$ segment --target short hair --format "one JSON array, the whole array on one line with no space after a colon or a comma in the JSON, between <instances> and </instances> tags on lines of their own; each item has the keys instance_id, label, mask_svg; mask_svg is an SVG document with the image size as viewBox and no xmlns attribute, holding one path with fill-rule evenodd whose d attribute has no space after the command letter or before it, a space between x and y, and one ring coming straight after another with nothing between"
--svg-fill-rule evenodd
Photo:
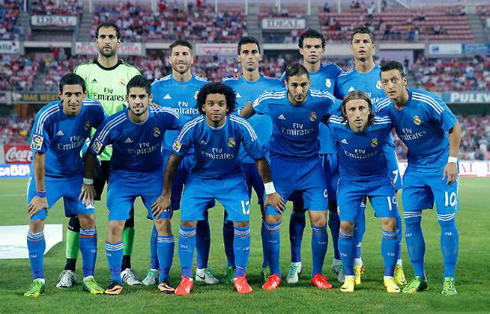
<instances>
[{"instance_id":1,"label":"short hair","mask_svg":"<svg viewBox=\"0 0 490 314\"><path fill-rule=\"evenodd\" d=\"M390 61L383 63L381 66L381 71L380 75L383 72L385 72L393 70L398 70L401 75L402 78L405 77L404 69L401 63L400 63L396 61Z\"/></svg>"},{"instance_id":2,"label":"short hair","mask_svg":"<svg viewBox=\"0 0 490 314\"><path fill-rule=\"evenodd\" d=\"M208 94L221 94L225 96L227 108L227 114L230 114L234 112L235 108L236 95L232 88L226 85L219 83L212 82L202 86L198 93L197 98L197 108L201 114L205 114L202 108L206 101Z\"/></svg>"},{"instance_id":3,"label":"short hair","mask_svg":"<svg viewBox=\"0 0 490 314\"><path fill-rule=\"evenodd\" d=\"M84 79L80 76L74 73L69 73L62 77L59 83L59 90L62 94L63 92L63 87L66 85L80 85L82 88L83 92L86 92L86 87Z\"/></svg>"},{"instance_id":4,"label":"short hair","mask_svg":"<svg viewBox=\"0 0 490 314\"><path fill-rule=\"evenodd\" d=\"M116 34L116 38L119 39L121 38L121 36L119 28L117 25L111 22L107 22L102 24L101 24L97 27L95 35L96 40L97 39L99 35L99 30L102 28L112 28L115 30Z\"/></svg>"},{"instance_id":5,"label":"short hair","mask_svg":"<svg viewBox=\"0 0 490 314\"><path fill-rule=\"evenodd\" d=\"M149 97L152 93L151 92L151 84L146 78L141 75L136 75L127 83L126 87L127 95L131 94L130 93L130 89L135 87L138 88L144 88L148 95Z\"/></svg>"},{"instance_id":6,"label":"short hair","mask_svg":"<svg viewBox=\"0 0 490 314\"><path fill-rule=\"evenodd\" d=\"M247 44L256 44L258 49L259 53L261 52L261 48L259 43L257 39L253 37L249 36L246 36L241 38L238 44L238 54L242 53L241 52L241 46Z\"/></svg>"},{"instance_id":7,"label":"short hair","mask_svg":"<svg viewBox=\"0 0 490 314\"><path fill-rule=\"evenodd\" d=\"M322 49L324 49L326 45L326 41L324 36L319 32L315 30L311 29L307 29L300 37L299 39L298 46L299 48L303 48L303 43L305 38L316 38L321 40Z\"/></svg>"},{"instance_id":8,"label":"short hair","mask_svg":"<svg viewBox=\"0 0 490 314\"><path fill-rule=\"evenodd\" d=\"M288 82L289 78L293 76L300 76L306 74L308 78L310 78L307 70L304 66L299 63L292 63L286 67L285 76L285 81Z\"/></svg>"},{"instance_id":9,"label":"short hair","mask_svg":"<svg viewBox=\"0 0 490 314\"><path fill-rule=\"evenodd\" d=\"M185 40L179 39L175 41L169 46L170 52L171 55L173 48L178 47L176 46L181 46L188 47L191 51L192 52L193 48L192 44L189 41Z\"/></svg>"},{"instance_id":10,"label":"short hair","mask_svg":"<svg viewBox=\"0 0 490 314\"><path fill-rule=\"evenodd\" d=\"M368 125L372 124L374 118L372 102L369 96L366 92L362 91L350 91L343 100L340 108L343 120L342 119L342 123L347 121L346 110L346 104L351 101L354 100L362 100L367 101L370 112L368 118Z\"/></svg>"},{"instance_id":11,"label":"short hair","mask_svg":"<svg viewBox=\"0 0 490 314\"><path fill-rule=\"evenodd\" d=\"M356 34L367 34L369 35L372 42L374 45L375 40L374 39L374 35L369 28L365 26L361 26L361 27L354 28L351 35L351 39L350 41L352 44L353 39Z\"/></svg>"}]
</instances>

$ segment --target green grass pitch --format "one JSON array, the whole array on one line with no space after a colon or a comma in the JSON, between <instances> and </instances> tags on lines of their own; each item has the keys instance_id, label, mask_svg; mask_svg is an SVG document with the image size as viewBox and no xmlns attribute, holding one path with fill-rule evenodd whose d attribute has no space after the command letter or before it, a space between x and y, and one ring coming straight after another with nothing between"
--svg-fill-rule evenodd
<instances>
[{"instance_id":1,"label":"green grass pitch","mask_svg":"<svg viewBox=\"0 0 490 314\"><path fill-rule=\"evenodd\" d=\"M374 219L372 209L367 210L367 230L363 244L363 260L366 266L363 282L352 295L344 295L339 290L340 284L335 280L330 268L333 252L330 242L323 272L329 277L334 289L321 291L310 284L311 260L311 230L307 225L303 242L303 257L304 271L297 285L288 285L285 280L290 260L288 229L290 205L286 213L281 233L281 266L284 281L276 291L261 291L262 282L259 275L262 259L260 232L260 215L255 199L251 212L252 246L247 278L255 291L250 295L238 295L230 284L221 284L210 286L196 283L190 297L181 297L159 294L156 287L126 287L121 296L93 296L81 290L81 256L77 268L78 283L74 289L59 290L55 286L65 261L64 244L56 245L45 257L45 273L47 284L45 296L34 299L26 299L22 295L29 286L31 279L29 260L0 260L0 313L41 313L70 312L74 313L189 312L271 312L294 313L298 312L361 313L371 312L382 313L411 313L456 312L490 313L490 261L489 228L490 178L462 178L460 184L460 209L456 218L460 236L459 258L457 268L456 286L459 294L453 297L441 297L443 266L439 243L440 233L435 211L424 211L423 226L426 243L426 268L430 286L429 291L414 295L389 295L383 291L383 266L380 254L380 224ZM26 213L25 195L27 180L13 179L1 179L0 184L0 225L28 224ZM136 204L136 233L132 264L138 275L143 278L149 267L149 242L152 224L146 217L146 210L139 199ZM210 211L212 242L209 265L219 277L223 275L223 270L226 262L222 238L223 207L218 206ZM96 278L104 287L110 279L104 245L107 228L105 203L99 203L97 208L98 246L98 259L96 267ZM61 201L50 210L47 223L61 223L66 227L67 221L63 214ZM179 262L176 248L171 273L172 282L176 285L180 278ZM407 253L404 240L402 254L407 278L411 278L413 272ZM178 211L173 219L173 234L177 235L180 216Z\"/></svg>"}]
</instances>

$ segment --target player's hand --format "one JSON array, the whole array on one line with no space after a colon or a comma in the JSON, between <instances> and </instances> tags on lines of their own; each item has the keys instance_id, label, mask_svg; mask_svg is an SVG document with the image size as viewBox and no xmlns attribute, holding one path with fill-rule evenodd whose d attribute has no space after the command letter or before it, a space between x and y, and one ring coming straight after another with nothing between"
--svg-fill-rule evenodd
<instances>
[{"instance_id":1,"label":"player's hand","mask_svg":"<svg viewBox=\"0 0 490 314\"><path fill-rule=\"evenodd\" d=\"M443 180L445 180L447 176L447 184L447 185L451 185L457 180L458 174L457 164L452 162L448 162L445 167L444 171Z\"/></svg>"},{"instance_id":2,"label":"player's hand","mask_svg":"<svg viewBox=\"0 0 490 314\"><path fill-rule=\"evenodd\" d=\"M93 185L93 184L88 185L84 184L83 183L81 192L78 199L83 201L81 202L87 206L93 206L96 193L95 189Z\"/></svg>"},{"instance_id":3,"label":"player's hand","mask_svg":"<svg viewBox=\"0 0 490 314\"><path fill-rule=\"evenodd\" d=\"M159 219L161 215L164 211L170 211L170 206L171 202L169 197L165 195L161 195L151 206L153 216L157 219Z\"/></svg>"},{"instance_id":4,"label":"player's hand","mask_svg":"<svg viewBox=\"0 0 490 314\"><path fill-rule=\"evenodd\" d=\"M27 209L28 213L28 217L31 218L37 213L43 209L46 209L46 213L48 213L49 205L48 207L47 199L46 197L42 197L34 196L34 197L29 204Z\"/></svg>"},{"instance_id":5,"label":"player's hand","mask_svg":"<svg viewBox=\"0 0 490 314\"><path fill-rule=\"evenodd\" d=\"M281 216L285 208L285 202L283 198L276 192L268 195L266 195L265 204L264 208L267 208L268 205L270 205L274 207L279 214L280 212Z\"/></svg>"}]
</instances>

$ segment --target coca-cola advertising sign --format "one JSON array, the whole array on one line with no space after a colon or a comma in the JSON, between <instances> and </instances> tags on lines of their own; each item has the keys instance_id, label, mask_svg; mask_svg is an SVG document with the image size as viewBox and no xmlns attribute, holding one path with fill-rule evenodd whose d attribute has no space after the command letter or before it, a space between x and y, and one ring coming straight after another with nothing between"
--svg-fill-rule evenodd
<instances>
[{"instance_id":1,"label":"coca-cola advertising sign","mask_svg":"<svg viewBox=\"0 0 490 314\"><path fill-rule=\"evenodd\" d=\"M30 149L29 145L4 145L5 162L8 164L30 164L32 160L32 156L33 154L30 150Z\"/></svg>"}]
</instances>

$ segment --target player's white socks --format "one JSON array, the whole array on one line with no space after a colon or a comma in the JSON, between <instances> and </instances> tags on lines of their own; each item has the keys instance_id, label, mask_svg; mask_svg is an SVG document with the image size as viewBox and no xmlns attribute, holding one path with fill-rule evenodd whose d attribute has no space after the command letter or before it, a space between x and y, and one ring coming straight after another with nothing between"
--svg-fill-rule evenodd
<instances>
[{"instance_id":1,"label":"player's white socks","mask_svg":"<svg viewBox=\"0 0 490 314\"><path fill-rule=\"evenodd\" d=\"M396 263L396 265L402 266L402 259L398 259Z\"/></svg>"},{"instance_id":2,"label":"player's white socks","mask_svg":"<svg viewBox=\"0 0 490 314\"><path fill-rule=\"evenodd\" d=\"M362 258L355 258L354 261L354 266L361 266L363 265Z\"/></svg>"}]
</instances>

